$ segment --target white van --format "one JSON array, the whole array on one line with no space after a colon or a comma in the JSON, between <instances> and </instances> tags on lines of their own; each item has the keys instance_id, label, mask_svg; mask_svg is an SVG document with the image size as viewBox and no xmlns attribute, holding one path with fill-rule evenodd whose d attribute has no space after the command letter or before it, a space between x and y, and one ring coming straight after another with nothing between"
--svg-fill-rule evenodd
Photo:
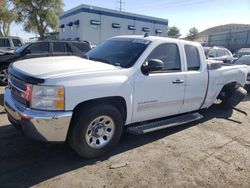
<instances>
[{"instance_id":1,"label":"white van","mask_svg":"<svg viewBox=\"0 0 250 188\"><path fill-rule=\"evenodd\" d=\"M23 43L21 39L18 37L9 36L5 37L0 37L0 50L11 52L15 50L17 48L23 45Z\"/></svg>"}]
</instances>

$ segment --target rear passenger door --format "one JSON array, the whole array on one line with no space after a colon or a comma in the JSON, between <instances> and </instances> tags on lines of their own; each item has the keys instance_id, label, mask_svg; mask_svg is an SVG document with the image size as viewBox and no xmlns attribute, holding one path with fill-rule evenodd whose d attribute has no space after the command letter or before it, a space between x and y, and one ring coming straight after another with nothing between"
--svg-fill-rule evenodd
<instances>
[{"instance_id":1,"label":"rear passenger door","mask_svg":"<svg viewBox=\"0 0 250 188\"><path fill-rule=\"evenodd\" d=\"M200 56L202 49L200 49L195 46L189 45L185 45L184 48L186 59L186 66L187 64L186 70L186 85L185 90L184 103L181 110L182 113L193 111L199 109L204 99L207 87L207 82L208 78L207 69L204 64L200 62L204 61L202 56L201 58Z\"/></svg>"}]
</instances>

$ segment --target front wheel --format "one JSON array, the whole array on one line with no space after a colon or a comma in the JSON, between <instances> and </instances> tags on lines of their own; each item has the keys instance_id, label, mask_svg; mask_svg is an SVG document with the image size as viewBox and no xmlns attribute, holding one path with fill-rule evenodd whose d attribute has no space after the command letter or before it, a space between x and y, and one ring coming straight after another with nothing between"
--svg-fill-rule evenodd
<instances>
[{"instance_id":1,"label":"front wheel","mask_svg":"<svg viewBox=\"0 0 250 188\"><path fill-rule=\"evenodd\" d=\"M8 81L8 66L4 66L0 67L0 86L6 86Z\"/></svg>"},{"instance_id":2,"label":"front wheel","mask_svg":"<svg viewBox=\"0 0 250 188\"><path fill-rule=\"evenodd\" d=\"M110 150L114 146L118 143L122 133L124 124L121 114L118 109L111 105L105 104L100 105L95 105L91 107L87 108L83 108L77 112L72 124L70 130L68 137L69 143L72 148L82 157L90 158L97 157L104 154Z\"/></svg>"}]
</instances>

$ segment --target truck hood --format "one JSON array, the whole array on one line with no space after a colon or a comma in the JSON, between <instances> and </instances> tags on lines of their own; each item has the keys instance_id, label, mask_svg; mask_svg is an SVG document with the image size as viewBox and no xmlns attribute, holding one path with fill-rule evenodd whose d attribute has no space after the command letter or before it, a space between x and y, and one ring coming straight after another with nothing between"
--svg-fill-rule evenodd
<instances>
[{"instance_id":1,"label":"truck hood","mask_svg":"<svg viewBox=\"0 0 250 188\"><path fill-rule=\"evenodd\" d=\"M99 72L111 70L116 70L120 68L104 63L85 59L73 56L61 56L59 57L52 57L36 58L19 61L17 61L12 65L13 69L22 73L23 74L34 77L44 79L61 76L64 76L84 73L87 72Z\"/></svg>"}]
</instances>

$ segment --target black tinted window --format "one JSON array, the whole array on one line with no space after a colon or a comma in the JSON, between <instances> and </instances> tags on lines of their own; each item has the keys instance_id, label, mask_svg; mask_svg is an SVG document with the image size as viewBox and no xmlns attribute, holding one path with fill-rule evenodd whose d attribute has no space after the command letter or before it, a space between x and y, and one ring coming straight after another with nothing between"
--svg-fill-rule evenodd
<instances>
[{"instance_id":1,"label":"black tinted window","mask_svg":"<svg viewBox=\"0 0 250 188\"><path fill-rule=\"evenodd\" d=\"M148 60L153 59L157 59L161 60L164 64L164 70L162 71L180 71L181 69L179 52L178 48L176 44L162 44L154 49L154 50L150 55L148 59Z\"/></svg>"},{"instance_id":2,"label":"black tinted window","mask_svg":"<svg viewBox=\"0 0 250 188\"><path fill-rule=\"evenodd\" d=\"M18 47L22 45L21 41L18 39L12 39L12 41L15 47Z\"/></svg>"},{"instance_id":3,"label":"black tinted window","mask_svg":"<svg viewBox=\"0 0 250 188\"><path fill-rule=\"evenodd\" d=\"M10 47L10 44L9 39L0 39L0 47Z\"/></svg>"},{"instance_id":4,"label":"black tinted window","mask_svg":"<svg viewBox=\"0 0 250 188\"><path fill-rule=\"evenodd\" d=\"M187 65L188 70L199 70L200 68L200 60L199 53L197 48L193 46L185 45L185 51L186 55Z\"/></svg>"},{"instance_id":5,"label":"black tinted window","mask_svg":"<svg viewBox=\"0 0 250 188\"><path fill-rule=\"evenodd\" d=\"M63 42L53 42L53 50L54 52L58 52L65 53L65 43Z\"/></svg>"},{"instance_id":6,"label":"black tinted window","mask_svg":"<svg viewBox=\"0 0 250 188\"><path fill-rule=\"evenodd\" d=\"M76 47L82 52L88 52L90 49L90 45L87 43L71 43Z\"/></svg>"},{"instance_id":7,"label":"black tinted window","mask_svg":"<svg viewBox=\"0 0 250 188\"><path fill-rule=\"evenodd\" d=\"M49 53L49 43L47 42L39 42L37 43L32 44L28 49L32 52L30 53Z\"/></svg>"},{"instance_id":8,"label":"black tinted window","mask_svg":"<svg viewBox=\"0 0 250 188\"><path fill-rule=\"evenodd\" d=\"M72 53L72 49L70 48L69 44L66 43L66 51L70 53Z\"/></svg>"}]
</instances>

